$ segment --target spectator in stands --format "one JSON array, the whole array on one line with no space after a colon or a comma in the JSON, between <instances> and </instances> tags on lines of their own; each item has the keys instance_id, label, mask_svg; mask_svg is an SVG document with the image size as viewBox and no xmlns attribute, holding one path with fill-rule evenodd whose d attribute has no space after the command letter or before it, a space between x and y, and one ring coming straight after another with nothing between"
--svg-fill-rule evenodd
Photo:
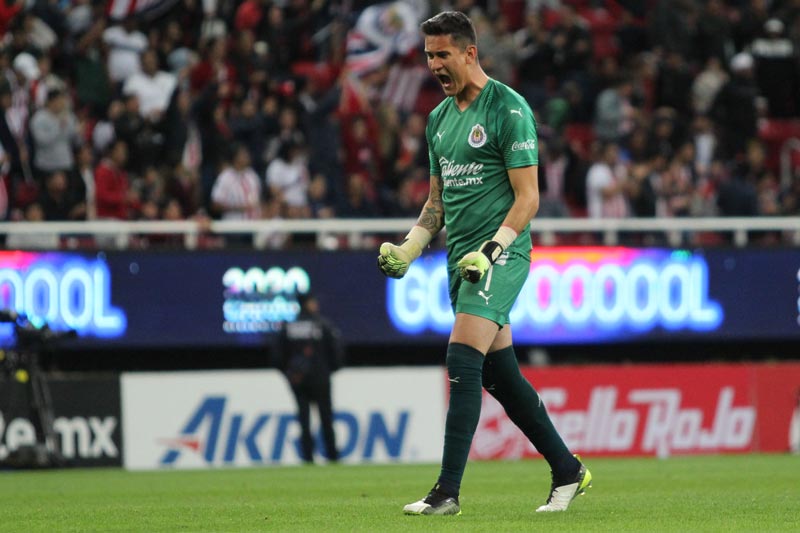
<instances>
[{"instance_id":1,"label":"spectator in stands","mask_svg":"<svg viewBox=\"0 0 800 533\"><path fill-rule=\"evenodd\" d=\"M74 36L76 40L74 53L72 60L74 67L74 73L72 80L74 84L76 103L76 107L88 107L94 117L102 117L112 98L112 83L108 73L104 56L102 36L107 26L107 21L103 14L103 5L96 4L92 6L93 12L92 24L86 31Z\"/></svg>"},{"instance_id":2,"label":"spectator in stands","mask_svg":"<svg viewBox=\"0 0 800 533\"><path fill-rule=\"evenodd\" d=\"M129 156L127 170L137 175L142 173L145 165L149 162L158 160L163 146L163 136L154 124L143 117L140 111L140 104L138 95L132 93L124 96L124 109L114 122L114 131L115 137L124 140L128 146Z\"/></svg>"},{"instance_id":3,"label":"spectator in stands","mask_svg":"<svg viewBox=\"0 0 800 533\"><path fill-rule=\"evenodd\" d=\"M750 48L755 64L755 76L760 92L767 100L767 112L770 117L784 119L800 116L800 60L791 40L784 35L785 26L783 22L776 18L771 18L764 24L764 36L754 40Z\"/></svg>"},{"instance_id":4,"label":"spectator in stands","mask_svg":"<svg viewBox=\"0 0 800 533\"><path fill-rule=\"evenodd\" d=\"M256 29L264 18L267 5L267 0L244 0L236 10L234 20L234 27L237 32L241 32L249 30L252 31Z\"/></svg>"},{"instance_id":5,"label":"spectator in stands","mask_svg":"<svg viewBox=\"0 0 800 533\"><path fill-rule=\"evenodd\" d=\"M0 2L0 35L5 35L10 23L20 11L23 7L23 3L21 1L13 0Z\"/></svg>"},{"instance_id":6,"label":"spectator in stands","mask_svg":"<svg viewBox=\"0 0 800 533\"><path fill-rule=\"evenodd\" d=\"M366 117L356 116L350 124L349 135L344 139L347 154L345 162L345 170L351 174L358 174L367 180L364 184L368 189L371 196L375 194L376 185L383 181L382 164L379 148L375 139L370 133L370 120Z\"/></svg>"},{"instance_id":7,"label":"spectator in stands","mask_svg":"<svg viewBox=\"0 0 800 533\"><path fill-rule=\"evenodd\" d=\"M684 57L692 57L692 46L695 36L696 26L694 22L696 15L694 0L660 0L650 16L650 32L653 45L659 50L675 52Z\"/></svg>"},{"instance_id":8,"label":"spectator in stands","mask_svg":"<svg viewBox=\"0 0 800 533\"><path fill-rule=\"evenodd\" d=\"M4 37L4 41L9 53L12 58L23 52L31 54L38 54L42 52L32 41L26 26L26 18L33 16L27 11L23 10L19 15L12 20L8 31Z\"/></svg>"},{"instance_id":9,"label":"spectator in stands","mask_svg":"<svg viewBox=\"0 0 800 533\"><path fill-rule=\"evenodd\" d=\"M14 196L14 190L17 182L24 179L23 165L28 163L22 158L27 156L27 150L24 143L20 142L10 125L8 119L8 112L12 106L12 92L8 81L0 78L0 145L3 151L6 168L3 173L8 179L7 199L9 203L7 207L8 214L15 205Z\"/></svg>"},{"instance_id":10,"label":"spectator in stands","mask_svg":"<svg viewBox=\"0 0 800 533\"><path fill-rule=\"evenodd\" d=\"M167 67L170 72L180 80L180 85L185 85L185 81L189 76L192 68L199 60L198 54L196 50L192 49L189 45L191 39L188 34L191 30L191 27L183 27L179 21L173 19L167 21L158 46L158 54L162 65Z\"/></svg>"},{"instance_id":11,"label":"spectator in stands","mask_svg":"<svg viewBox=\"0 0 800 533\"><path fill-rule=\"evenodd\" d=\"M131 188L136 194L139 200L139 210L143 218L158 219L161 207L167 200L164 179L158 168L151 164L146 166L142 175L134 178L131 184Z\"/></svg>"},{"instance_id":12,"label":"spectator in stands","mask_svg":"<svg viewBox=\"0 0 800 533\"><path fill-rule=\"evenodd\" d=\"M125 81L123 87L123 94L136 96L139 103L139 112L143 119L154 125L158 125L162 120L166 112L177 84L177 79L174 74L159 69L159 60L156 50L151 47L142 52L140 59L141 65L141 70L129 76Z\"/></svg>"},{"instance_id":13,"label":"spectator in stands","mask_svg":"<svg viewBox=\"0 0 800 533\"><path fill-rule=\"evenodd\" d=\"M756 136L757 106L759 95L758 89L753 79L754 60L750 54L742 52L733 57L730 64L732 72L731 79L720 89L711 108L710 115L717 123L720 133L719 137L723 156L729 158L733 158L743 153L747 142Z\"/></svg>"},{"instance_id":14,"label":"spectator in stands","mask_svg":"<svg viewBox=\"0 0 800 533\"><path fill-rule=\"evenodd\" d=\"M764 144L758 140L754 139L747 143L743 161L736 166L736 172L743 176L746 181L754 185L756 185L771 173L767 167L766 162L767 153Z\"/></svg>"},{"instance_id":15,"label":"spectator in stands","mask_svg":"<svg viewBox=\"0 0 800 533\"><path fill-rule=\"evenodd\" d=\"M633 84L631 79L627 77L621 77L613 86L601 92L596 101L594 124L595 134L600 141L617 143L632 131L635 111L631 100L633 93Z\"/></svg>"},{"instance_id":16,"label":"spectator in stands","mask_svg":"<svg viewBox=\"0 0 800 533\"><path fill-rule=\"evenodd\" d=\"M255 81L262 82L266 81L267 76L265 60L262 60L268 55L259 53L260 47L256 46L255 35L253 31L249 30L245 30L237 33L233 40L233 45L228 53L228 59L235 72L237 73L237 78L242 86L243 92L248 90L252 78ZM259 76L254 79L255 74Z\"/></svg>"},{"instance_id":17,"label":"spectator in stands","mask_svg":"<svg viewBox=\"0 0 800 533\"><path fill-rule=\"evenodd\" d=\"M699 115L703 115L709 112L712 104L718 92L728 79L728 75L722 67L722 63L719 57L713 56L706 61L704 69L692 80L691 96L692 108L695 113Z\"/></svg>"},{"instance_id":18,"label":"spectator in stands","mask_svg":"<svg viewBox=\"0 0 800 533\"><path fill-rule=\"evenodd\" d=\"M252 165L257 174L262 175L266 169L264 158L267 140L266 135L265 119L259 110L257 99L246 97L238 105L234 104L233 108L234 112L229 119L229 127L234 140L248 148L252 158Z\"/></svg>"},{"instance_id":19,"label":"spectator in stands","mask_svg":"<svg viewBox=\"0 0 800 533\"><path fill-rule=\"evenodd\" d=\"M756 187L758 198L758 206L759 216L777 216L782 214L780 200L781 191L779 183L774 173L768 172L757 182ZM775 243L779 242L779 238L772 241Z\"/></svg>"},{"instance_id":20,"label":"spectator in stands","mask_svg":"<svg viewBox=\"0 0 800 533\"><path fill-rule=\"evenodd\" d=\"M224 220L256 220L261 218L262 186L260 179L250 165L251 161L249 153L246 147L242 145L234 145L231 149L231 158L230 162L217 177L211 193L213 211Z\"/></svg>"},{"instance_id":21,"label":"spectator in stands","mask_svg":"<svg viewBox=\"0 0 800 533\"><path fill-rule=\"evenodd\" d=\"M733 43L736 50L744 50L749 45L762 33L764 25L770 17L770 0L750 0L746 2L741 2L739 6L734 7L731 12L731 16L735 23L732 31ZM783 17L782 20L789 20Z\"/></svg>"},{"instance_id":22,"label":"spectator in stands","mask_svg":"<svg viewBox=\"0 0 800 533\"><path fill-rule=\"evenodd\" d=\"M84 191L83 196L85 204L85 218L88 220L93 220L97 218L96 203L96 189L94 171L94 154L89 144L83 144L78 148L76 158L76 164L74 177L69 180L80 184L75 188Z\"/></svg>"},{"instance_id":23,"label":"spectator in stands","mask_svg":"<svg viewBox=\"0 0 800 533\"><path fill-rule=\"evenodd\" d=\"M315 218L332 218L336 215L334 206L328 188L328 180L323 174L315 174L311 180L308 189L308 202L310 210L310 217Z\"/></svg>"},{"instance_id":24,"label":"spectator in stands","mask_svg":"<svg viewBox=\"0 0 800 533\"><path fill-rule=\"evenodd\" d=\"M400 183L397 191L397 195L394 203L391 207L390 216L407 217L418 216L422 209L428 197L430 181L429 172L427 168L418 166L405 176Z\"/></svg>"},{"instance_id":25,"label":"spectator in stands","mask_svg":"<svg viewBox=\"0 0 800 533\"><path fill-rule=\"evenodd\" d=\"M540 16L535 12L529 10L525 26L514 34L516 49L517 70L520 92L526 99L533 110L538 111L543 109L550 91L549 85L552 81L552 77L554 73L554 50L550 43L548 32L543 28Z\"/></svg>"},{"instance_id":26,"label":"spectator in stands","mask_svg":"<svg viewBox=\"0 0 800 533\"><path fill-rule=\"evenodd\" d=\"M267 41L271 61L271 65L274 71L274 76L279 79L286 79L290 76L292 63L299 59L301 55L301 47L305 44L303 40L304 34L303 29L307 21L306 17L285 16L284 8L279 3L272 3L267 9L267 15L262 21L259 31L259 40Z\"/></svg>"},{"instance_id":27,"label":"spectator in stands","mask_svg":"<svg viewBox=\"0 0 800 533\"><path fill-rule=\"evenodd\" d=\"M106 155L95 168L95 186L97 219L106 219L128 220L130 212L138 207L138 199L129 186L128 176L125 169L128 156L128 145L123 139L117 139L109 147Z\"/></svg>"},{"instance_id":28,"label":"spectator in stands","mask_svg":"<svg viewBox=\"0 0 800 533\"><path fill-rule=\"evenodd\" d=\"M718 143L713 127L712 122L704 115L699 115L694 121L692 127L692 139L695 149L695 161L694 165L699 178L702 179L706 177L708 173L715 154Z\"/></svg>"},{"instance_id":29,"label":"spectator in stands","mask_svg":"<svg viewBox=\"0 0 800 533\"><path fill-rule=\"evenodd\" d=\"M226 159L226 148L232 140L232 136L228 123L228 116L224 102L229 98L232 85L228 83L210 83L203 90L198 97L193 107L193 113L200 138L201 153L200 174L204 203L208 203L209 197L214 183Z\"/></svg>"},{"instance_id":30,"label":"spectator in stands","mask_svg":"<svg viewBox=\"0 0 800 533\"><path fill-rule=\"evenodd\" d=\"M59 245L59 239L57 234L51 233L13 233L7 236L5 247L9 249L38 249L51 250L58 249ZM26 222L41 222L45 221L45 215L41 205L37 202L32 202L25 206L23 220Z\"/></svg>"},{"instance_id":31,"label":"spectator in stands","mask_svg":"<svg viewBox=\"0 0 800 533\"><path fill-rule=\"evenodd\" d=\"M559 138L547 139L539 137L540 169L544 167L539 175L544 177L546 185L540 193L540 202L537 216L544 218L557 218L570 216L569 209L566 203L567 193L567 171L569 163L563 140Z\"/></svg>"},{"instance_id":32,"label":"spectator in stands","mask_svg":"<svg viewBox=\"0 0 800 533\"><path fill-rule=\"evenodd\" d=\"M342 197L343 184L342 143L340 117L336 112L340 102L341 92L339 86L326 87L322 80L316 80L306 84L307 98L301 99L305 104L305 119L307 124L309 169L311 173L324 175L327 181L327 189L334 202Z\"/></svg>"},{"instance_id":33,"label":"spectator in stands","mask_svg":"<svg viewBox=\"0 0 800 533\"><path fill-rule=\"evenodd\" d=\"M660 108L653 113L651 119L651 128L649 142L649 154L664 154L669 160L677 148L684 141L684 132L682 131L678 122L679 118L672 108Z\"/></svg>"},{"instance_id":34,"label":"spectator in stands","mask_svg":"<svg viewBox=\"0 0 800 533\"><path fill-rule=\"evenodd\" d=\"M33 141L34 155L34 167L38 176L42 177L57 171L62 171L71 173L74 167L74 147L83 141L80 134L78 119L69 107L67 95L59 89L53 89L48 94L46 106L35 113L30 122L30 130Z\"/></svg>"},{"instance_id":35,"label":"spectator in stands","mask_svg":"<svg viewBox=\"0 0 800 533\"><path fill-rule=\"evenodd\" d=\"M7 73L12 93L12 105L6 112L6 120L19 143L24 143L28 133L28 127L33 105L33 96L37 91L40 74L38 64L33 55L23 52L14 57L11 70Z\"/></svg>"},{"instance_id":36,"label":"spectator in stands","mask_svg":"<svg viewBox=\"0 0 800 533\"><path fill-rule=\"evenodd\" d=\"M746 180L745 176L738 172L728 172L720 176L720 181L717 187L717 205L720 216L757 216L758 212L758 195L755 186Z\"/></svg>"},{"instance_id":37,"label":"spectator in stands","mask_svg":"<svg viewBox=\"0 0 800 533\"><path fill-rule=\"evenodd\" d=\"M271 197L280 203L280 212L287 218L307 218L310 214L308 199L308 191L310 179L306 156L305 146L289 140L282 145L277 157L269 164L266 170L266 181Z\"/></svg>"},{"instance_id":38,"label":"spectator in stands","mask_svg":"<svg viewBox=\"0 0 800 533\"><path fill-rule=\"evenodd\" d=\"M616 39L619 45L621 62L626 64L638 54L649 48L649 37L643 23L630 11L626 9L621 12L621 19L615 33Z\"/></svg>"},{"instance_id":39,"label":"spectator in stands","mask_svg":"<svg viewBox=\"0 0 800 533\"><path fill-rule=\"evenodd\" d=\"M671 159L665 171L661 173L659 186L657 191L658 195L657 214L662 217L685 217L691 214L693 195L693 174L691 166L694 158L693 145L687 142Z\"/></svg>"},{"instance_id":40,"label":"spectator in stands","mask_svg":"<svg viewBox=\"0 0 800 533\"><path fill-rule=\"evenodd\" d=\"M298 112L295 108L288 106L278 107L277 111L277 122L278 130L273 133L272 137L267 144L266 152L264 156L266 162L272 161L279 153L283 146L288 144L301 145L306 145L306 139L299 121ZM269 122L269 117L266 121Z\"/></svg>"},{"instance_id":41,"label":"spectator in stands","mask_svg":"<svg viewBox=\"0 0 800 533\"><path fill-rule=\"evenodd\" d=\"M659 66L655 95L655 107L672 107L681 117L690 114L690 100L692 84L694 79L690 67L681 55L674 52L669 52Z\"/></svg>"},{"instance_id":42,"label":"spectator in stands","mask_svg":"<svg viewBox=\"0 0 800 533\"><path fill-rule=\"evenodd\" d=\"M8 188L11 183L8 173L10 167L8 155L3 150L2 144L0 144L0 222L6 221L10 213L10 202L11 196L9 195ZM0 244L2 244L2 239L0 239Z\"/></svg>"},{"instance_id":43,"label":"spectator in stands","mask_svg":"<svg viewBox=\"0 0 800 533\"><path fill-rule=\"evenodd\" d=\"M601 145L598 149L598 156L595 163L590 167L587 176L587 197L588 217L593 218L623 218L628 215L627 194L627 179L626 170L619 160L619 146L613 142L608 142Z\"/></svg>"},{"instance_id":44,"label":"spectator in stands","mask_svg":"<svg viewBox=\"0 0 800 533\"><path fill-rule=\"evenodd\" d=\"M203 59L192 68L190 74L190 87L195 94L204 91L209 84L218 84L226 87L225 99L234 95L234 90L238 83L237 74L234 67L227 59L228 53L227 40L223 37L216 37L209 40L205 45L201 55Z\"/></svg>"},{"instance_id":45,"label":"spectator in stands","mask_svg":"<svg viewBox=\"0 0 800 533\"><path fill-rule=\"evenodd\" d=\"M570 80L577 81L585 88L588 83L588 74L590 70L590 62L592 58L592 47L591 36L584 22L579 16L574 5L563 3L560 8L558 22L550 32L550 41L554 51L554 74L560 83Z\"/></svg>"},{"instance_id":46,"label":"spectator in stands","mask_svg":"<svg viewBox=\"0 0 800 533\"><path fill-rule=\"evenodd\" d=\"M699 12L697 17L695 42L693 58L703 63L710 57L716 57L722 60L728 57L727 51L732 45L732 33L726 8L722 0L706 0L705 5Z\"/></svg>"},{"instance_id":47,"label":"spectator in stands","mask_svg":"<svg viewBox=\"0 0 800 533\"><path fill-rule=\"evenodd\" d=\"M784 216L800 216L800 170L792 178L788 187L782 191L780 197L781 211Z\"/></svg>"},{"instance_id":48,"label":"spectator in stands","mask_svg":"<svg viewBox=\"0 0 800 533\"><path fill-rule=\"evenodd\" d=\"M199 169L202 157L200 136L195 118L192 112L192 100L189 90L178 88L166 112L160 128L163 132L164 138L162 157L166 166L172 166L181 163L194 170Z\"/></svg>"},{"instance_id":49,"label":"spectator in stands","mask_svg":"<svg viewBox=\"0 0 800 533\"><path fill-rule=\"evenodd\" d=\"M13 22L11 30L12 36L11 45L16 54L24 50L30 52L37 56L43 54L48 54L57 42L58 38L57 34L41 19L31 10L27 10L21 12Z\"/></svg>"},{"instance_id":50,"label":"spectator in stands","mask_svg":"<svg viewBox=\"0 0 800 533\"><path fill-rule=\"evenodd\" d=\"M516 47L513 35L509 30L507 19L500 13L492 18L480 18L476 20L476 30L481 36L481 64L489 76L505 84L511 84L515 83L514 74L514 69L516 65Z\"/></svg>"},{"instance_id":51,"label":"spectator in stands","mask_svg":"<svg viewBox=\"0 0 800 533\"><path fill-rule=\"evenodd\" d=\"M86 202L78 196L77 191L71 190L67 174L60 170L50 173L45 179L45 186L38 202L41 206L46 220L51 221L81 220L86 218Z\"/></svg>"},{"instance_id":52,"label":"spectator in stands","mask_svg":"<svg viewBox=\"0 0 800 533\"><path fill-rule=\"evenodd\" d=\"M129 15L122 22L109 27L103 32L103 41L108 48L107 65L108 73L112 83L120 86L131 76L141 71L140 55L148 47L147 36L139 30L137 20L134 15Z\"/></svg>"},{"instance_id":53,"label":"spectator in stands","mask_svg":"<svg viewBox=\"0 0 800 533\"><path fill-rule=\"evenodd\" d=\"M654 174L652 171L653 167L650 162L638 162L631 166L629 183L628 184L628 194L630 210L630 214L634 217L643 218L651 218L656 216L657 206L657 196L653 180Z\"/></svg>"},{"instance_id":54,"label":"spectator in stands","mask_svg":"<svg viewBox=\"0 0 800 533\"><path fill-rule=\"evenodd\" d=\"M169 197L178 200L185 217L189 217L205 210L201 208L202 204L202 192L198 172L179 163L172 167L167 175L165 189Z\"/></svg>"},{"instance_id":55,"label":"spectator in stands","mask_svg":"<svg viewBox=\"0 0 800 533\"><path fill-rule=\"evenodd\" d=\"M369 187L367 183L367 179L362 175L358 173L351 173L347 178L345 190L345 203L337 211L340 218L373 218L379 216L380 212L379 208L369 196Z\"/></svg>"}]
</instances>

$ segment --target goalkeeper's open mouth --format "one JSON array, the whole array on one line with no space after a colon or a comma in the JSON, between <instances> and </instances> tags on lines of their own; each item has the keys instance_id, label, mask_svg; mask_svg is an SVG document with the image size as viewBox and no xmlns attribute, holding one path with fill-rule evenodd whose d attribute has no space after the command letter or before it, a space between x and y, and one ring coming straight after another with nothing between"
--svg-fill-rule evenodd
<instances>
[{"instance_id":1,"label":"goalkeeper's open mouth","mask_svg":"<svg viewBox=\"0 0 800 533\"><path fill-rule=\"evenodd\" d=\"M436 76L442 86L445 90L448 90L452 88L453 84L452 78L451 78L447 75L441 74L436 75Z\"/></svg>"}]
</instances>

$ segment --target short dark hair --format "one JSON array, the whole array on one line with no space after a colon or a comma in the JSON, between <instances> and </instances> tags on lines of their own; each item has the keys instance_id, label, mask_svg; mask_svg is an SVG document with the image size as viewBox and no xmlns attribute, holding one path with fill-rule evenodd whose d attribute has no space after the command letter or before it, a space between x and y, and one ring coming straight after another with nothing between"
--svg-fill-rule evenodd
<instances>
[{"instance_id":1,"label":"short dark hair","mask_svg":"<svg viewBox=\"0 0 800 533\"><path fill-rule=\"evenodd\" d=\"M52 88L47 92L46 101L46 102L50 102L60 97L65 94L65 92L59 88Z\"/></svg>"},{"instance_id":2,"label":"short dark hair","mask_svg":"<svg viewBox=\"0 0 800 533\"><path fill-rule=\"evenodd\" d=\"M464 13L457 11L446 11L438 14L423 22L420 27L422 32L427 36L449 35L454 42L464 48L470 45L477 45L477 39L476 32L472 22Z\"/></svg>"}]
</instances>

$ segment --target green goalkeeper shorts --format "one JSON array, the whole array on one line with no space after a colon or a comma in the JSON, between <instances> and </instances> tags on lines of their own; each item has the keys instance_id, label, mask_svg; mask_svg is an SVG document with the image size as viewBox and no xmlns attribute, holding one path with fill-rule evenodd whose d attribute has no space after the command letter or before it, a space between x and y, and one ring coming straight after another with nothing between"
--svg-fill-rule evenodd
<instances>
[{"instance_id":1,"label":"green goalkeeper shorts","mask_svg":"<svg viewBox=\"0 0 800 533\"><path fill-rule=\"evenodd\" d=\"M482 280L474 284L462 279L455 264L449 265L449 293L454 313L465 313L486 318L496 323L501 327L509 322L509 314L530 272L530 255L524 255L514 252L504 252L489 270Z\"/></svg>"}]
</instances>

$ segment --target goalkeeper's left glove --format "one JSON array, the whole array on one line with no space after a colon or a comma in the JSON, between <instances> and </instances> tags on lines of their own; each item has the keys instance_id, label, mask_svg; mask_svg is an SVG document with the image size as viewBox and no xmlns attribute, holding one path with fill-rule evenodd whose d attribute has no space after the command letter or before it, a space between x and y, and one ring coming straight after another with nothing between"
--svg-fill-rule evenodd
<instances>
[{"instance_id":1,"label":"goalkeeper's left glove","mask_svg":"<svg viewBox=\"0 0 800 533\"><path fill-rule=\"evenodd\" d=\"M463 279L472 283L476 283L481 280L489 269L497 260L506 248L511 245L517 236L517 232L508 226L502 226L495 235L492 240L484 242L477 251L471 252L465 255L457 264L460 274Z\"/></svg>"}]
</instances>

